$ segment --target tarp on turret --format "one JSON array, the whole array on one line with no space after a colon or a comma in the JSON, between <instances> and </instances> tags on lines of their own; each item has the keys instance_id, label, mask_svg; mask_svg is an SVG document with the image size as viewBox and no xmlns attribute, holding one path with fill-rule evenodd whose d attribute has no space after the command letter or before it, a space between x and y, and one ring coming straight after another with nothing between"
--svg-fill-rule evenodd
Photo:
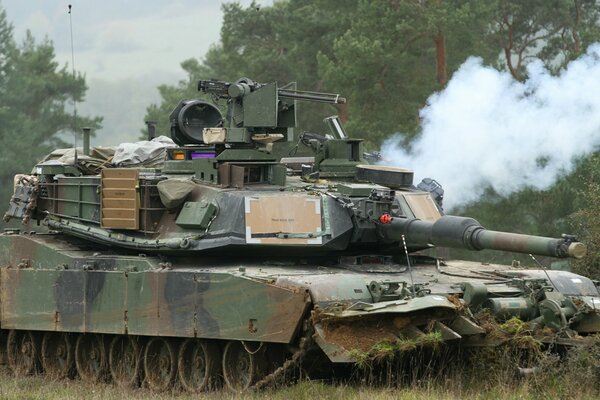
<instances>
[{"instance_id":1,"label":"tarp on turret","mask_svg":"<svg viewBox=\"0 0 600 400\"><path fill-rule=\"evenodd\" d=\"M132 143L123 143L118 146L112 161L114 166L121 167L128 167L132 166L145 167L161 167L165 161L167 148L177 147L173 140L165 136L160 136L150 141L145 140Z\"/></svg>"}]
</instances>

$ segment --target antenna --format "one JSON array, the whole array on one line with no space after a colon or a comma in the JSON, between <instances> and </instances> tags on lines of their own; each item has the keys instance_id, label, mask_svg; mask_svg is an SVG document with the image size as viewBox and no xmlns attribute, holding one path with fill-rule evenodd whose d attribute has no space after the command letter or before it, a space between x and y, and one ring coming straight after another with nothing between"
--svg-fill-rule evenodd
<instances>
[{"instance_id":1,"label":"antenna","mask_svg":"<svg viewBox=\"0 0 600 400\"><path fill-rule=\"evenodd\" d=\"M547 277L549 282L556 291L557 289L557 288L550 277L549 273L547 271L546 267L537 260L533 255L534 254L528 254L533 260L543 271Z\"/></svg>"},{"instance_id":2,"label":"antenna","mask_svg":"<svg viewBox=\"0 0 600 400\"><path fill-rule=\"evenodd\" d=\"M404 235L401 235L402 240L405 253L406 256L408 269L411 282L411 286L413 297L416 297L416 293L413 276L412 273L412 269L406 243Z\"/></svg>"},{"instance_id":3,"label":"antenna","mask_svg":"<svg viewBox=\"0 0 600 400\"><path fill-rule=\"evenodd\" d=\"M76 127L77 121L77 113L76 100L73 96L73 121L74 143L74 166L77 166L78 161L77 148L77 137L78 131ZM71 49L72 67L72 71L73 79L76 80L76 75L74 59L73 29L72 18L72 4L68 4L68 9L70 28L70 39Z\"/></svg>"}]
</instances>

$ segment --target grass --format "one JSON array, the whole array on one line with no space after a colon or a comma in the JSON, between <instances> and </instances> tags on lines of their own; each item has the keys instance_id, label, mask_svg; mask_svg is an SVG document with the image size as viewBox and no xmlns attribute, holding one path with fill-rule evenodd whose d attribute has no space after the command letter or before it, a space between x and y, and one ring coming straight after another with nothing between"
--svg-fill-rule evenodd
<instances>
[{"instance_id":1,"label":"grass","mask_svg":"<svg viewBox=\"0 0 600 400\"><path fill-rule=\"evenodd\" d=\"M413 339L399 339L393 342L386 340L377 343L367 352L356 349L349 352L350 357L354 359L357 366L364 369L370 367L374 361L378 363L393 359L396 355L417 350L420 347L429 347L435 349L444 342L441 333L436 331L433 331Z\"/></svg>"},{"instance_id":2,"label":"grass","mask_svg":"<svg viewBox=\"0 0 600 400\"><path fill-rule=\"evenodd\" d=\"M581 392L580 388L573 387L571 392L557 391L538 391L537 387L527 382L515 387L501 384L485 390L456 386L450 381L446 385L431 387L425 382L421 382L411 387L387 388L376 388L367 386L340 384L329 384L317 381L304 381L277 389L270 389L254 393L240 394L232 394L226 391L221 391L198 395L183 394L179 392L169 393L153 393L144 389L126 390L107 384L92 385L77 381L48 381L40 376L16 378L3 374L0 377L0 399L36 400L71 399L103 399L107 400L126 399L263 399L285 400L348 399L382 400L401 399L458 399L462 398L499 400L506 399L519 399L532 400L552 398L571 399L598 399L597 394Z\"/></svg>"},{"instance_id":3,"label":"grass","mask_svg":"<svg viewBox=\"0 0 600 400\"><path fill-rule=\"evenodd\" d=\"M511 399L537 400L542 399L599 399L600 363L596 350L579 352L565 361L552 356L538 364L547 372L522 380L514 379L510 367L515 362L514 353L492 349L476 356L468 366L455 365L456 359L449 358L440 375L437 368L432 373L416 376L407 381L390 386L381 384L367 385L364 378L352 379L342 383L303 380L297 383L250 393L234 394L225 390L197 395L183 393L178 390L162 393L153 393L146 389L123 389L110 384L92 384L76 380L50 380L41 375L15 378L6 370L0 371L0 399L50 400L57 399L104 399L108 400L125 399L263 399L288 400L345 399L385 400L392 399L457 399L468 398L473 400L484 399L496 400Z\"/></svg>"}]
</instances>

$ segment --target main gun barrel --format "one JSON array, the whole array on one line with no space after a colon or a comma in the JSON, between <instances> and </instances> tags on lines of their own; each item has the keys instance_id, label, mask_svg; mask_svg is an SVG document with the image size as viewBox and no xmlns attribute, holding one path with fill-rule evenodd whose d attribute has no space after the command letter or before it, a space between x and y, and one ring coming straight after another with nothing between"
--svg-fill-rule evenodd
<instances>
[{"instance_id":1,"label":"main gun barrel","mask_svg":"<svg viewBox=\"0 0 600 400\"><path fill-rule=\"evenodd\" d=\"M390 223L378 225L380 235L387 241L399 241L403 234L409 243L422 243L455 248L463 248L471 250L478 250L489 249L563 258L569 257L578 258L584 257L586 253L586 246L579 242L575 242L571 236L564 236L560 239L520 234L488 230L482 227L476 219L454 216L444 216L433 222L416 219L400 218L393 218Z\"/></svg>"}]
</instances>

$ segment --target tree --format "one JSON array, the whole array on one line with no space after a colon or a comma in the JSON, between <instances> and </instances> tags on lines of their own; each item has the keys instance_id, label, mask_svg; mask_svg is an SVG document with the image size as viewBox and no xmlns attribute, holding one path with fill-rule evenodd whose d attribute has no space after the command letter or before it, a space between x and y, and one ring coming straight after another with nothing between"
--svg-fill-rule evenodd
<instances>
[{"instance_id":1,"label":"tree","mask_svg":"<svg viewBox=\"0 0 600 400\"><path fill-rule=\"evenodd\" d=\"M516 80L524 80L526 76L525 66L532 60L542 60L548 69L555 72L565 66L567 62L579 56L589 45L600 39L600 29L598 22L600 15L600 9L597 0L557 0L553 1L541 0L497 0L493 8L491 40L500 46L503 56L503 63Z\"/></svg>"},{"instance_id":2,"label":"tree","mask_svg":"<svg viewBox=\"0 0 600 400\"><path fill-rule=\"evenodd\" d=\"M0 192L0 201L6 205L12 192L12 181L15 173L29 172L35 162L52 149L58 146L67 147L60 134L70 131L79 131L76 127L89 126L95 129L100 127L101 117L88 118L80 117L76 119L64 108L72 101L82 102L86 89L85 79L80 73L75 76L67 70L67 66L60 67L56 61L52 43L46 39L38 44L28 31L23 43L18 45L14 42L12 25L7 21L5 11L0 8L0 122L0 148L4 149L0 154L0 181L2 185Z\"/></svg>"},{"instance_id":3,"label":"tree","mask_svg":"<svg viewBox=\"0 0 600 400\"><path fill-rule=\"evenodd\" d=\"M0 90L4 89L4 85L10 66L10 62L14 56L16 48L13 38L13 27L8 23L5 10L0 7ZM6 91L2 91L2 95L4 95Z\"/></svg>"}]
</instances>

